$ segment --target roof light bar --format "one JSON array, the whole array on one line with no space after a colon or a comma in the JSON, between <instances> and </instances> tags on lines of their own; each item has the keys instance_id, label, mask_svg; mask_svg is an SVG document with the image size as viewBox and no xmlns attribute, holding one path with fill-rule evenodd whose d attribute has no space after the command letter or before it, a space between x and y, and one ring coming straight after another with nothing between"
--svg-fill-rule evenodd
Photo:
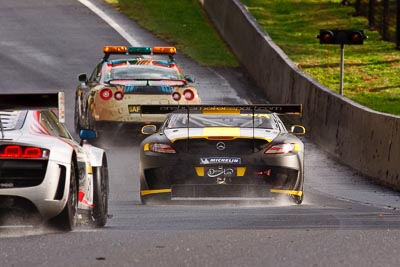
<instances>
[{"instance_id":1,"label":"roof light bar","mask_svg":"<svg viewBox=\"0 0 400 267\"><path fill-rule=\"evenodd\" d=\"M126 54L127 52L127 47L125 46L105 46L103 47L103 51L104 53L121 54Z\"/></svg>"},{"instance_id":2,"label":"roof light bar","mask_svg":"<svg viewBox=\"0 0 400 267\"><path fill-rule=\"evenodd\" d=\"M153 54L169 54L171 55L176 54L176 48L174 47L160 47L156 46L152 48L152 49Z\"/></svg>"},{"instance_id":3,"label":"roof light bar","mask_svg":"<svg viewBox=\"0 0 400 267\"><path fill-rule=\"evenodd\" d=\"M174 47L155 46L153 47L136 47L116 46L104 46L102 51L106 54L132 54L130 55L136 54L141 55L162 54L172 55L176 54L176 48Z\"/></svg>"},{"instance_id":4,"label":"roof light bar","mask_svg":"<svg viewBox=\"0 0 400 267\"><path fill-rule=\"evenodd\" d=\"M129 47L128 50L128 54L138 54L142 55L145 54L149 54L149 56L152 52L152 48L150 47Z\"/></svg>"}]
</instances>

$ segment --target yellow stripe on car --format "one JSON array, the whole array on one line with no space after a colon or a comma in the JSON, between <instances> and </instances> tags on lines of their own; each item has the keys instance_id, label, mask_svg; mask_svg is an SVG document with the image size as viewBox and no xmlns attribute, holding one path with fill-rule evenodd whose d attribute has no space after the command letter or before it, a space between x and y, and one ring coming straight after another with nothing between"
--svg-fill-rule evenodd
<instances>
[{"instance_id":1,"label":"yellow stripe on car","mask_svg":"<svg viewBox=\"0 0 400 267\"><path fill-rule=\"evenodd\" d=\"M196 172L197 176L203 177L204 175L204 167L195 167Z\"/></svg>"},{"instance_id":2,"label":"yellow stripe on car","mask_svg":"<svg viewBox=\"0 0 400 267\"><path fill-rule=\"evenodd\" d=\"M300 151L300 147L298 143L294 143L294 151Z\"/></svg>"},{"instance_id":3,"label":"yellow stripe on car","mask_svg":"<svg viewBox=\"0 0 400 267\"><path fill-rule=\"evenodd\" d=\"M171 193L171 189L158 189L156 190L144 190L140 191L141 196L144 196L154 194L167 193Z\"/></svg>"},{"instance_id":4,"label":"yellow stripe on car","mask_svg":"<svg viewBox=\"0 0 400 267\"><path fill-rule=\"evenodd\" d=\"M244 176L246 171L246 167L237 167L237 176Z\"/></svg>"},{"instance_id":5,"label":"yellow stripe on car","mask_svg":"<svg viewBox=\"0 0 400 267\"><path fill-rule=\"evenodd\" d=\"M206 137L224 136L239 137L240 137L240 128L236 127L207 127L203 129L203 136Z\"/></svg>"},{"instance_id":6,"label":"yellow stripe on car","mask_svg":"<svg viewBox=\"0 0 400 267\"><path fill-rule=\"evenodd\" d=\"M143 148L144 151L149 151L149 143L146 143Z\"/></svg>"},{"instance_id":7,"label":"yellow stripe on car","mask_svg":"<svg viewBox=\"0 0 400 267\"><path fill-rule=\"evenodd\" d=\"M226 140L243 139L249 139L254 138L250 136L222 136L216 135L214 136L190 136L189 139L198 139L202 138L216 140ZM186 140L189 138L187 137L182 137L178 138L170 139L171 143L173 143L180 140ZM254 137L255 138L253 139L261 140L265 140L269 142L270 142L273 140L269 138L258 137Z\"/></svg>"},{"instance_id":8,"label":"yellow stripe on car","mask_svg":"<svg viewBox=\"0 0 400 267\"><path fill-rule=\"evenodd\" d=\"M303 195L303 191L288 190L274 189L270 189L270 192L273 193L287 194L294 195L301 197Z\"/></svg>"}]
</instances>

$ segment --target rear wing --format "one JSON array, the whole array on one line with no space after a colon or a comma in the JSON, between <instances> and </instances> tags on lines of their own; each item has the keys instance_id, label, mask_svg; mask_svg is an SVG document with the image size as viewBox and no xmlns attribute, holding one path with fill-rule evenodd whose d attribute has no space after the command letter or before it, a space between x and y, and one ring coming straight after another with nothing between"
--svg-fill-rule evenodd
<instances>
[{"instance_id":1,"label":"rear wing","mask_svg":"<svg viewBox=\"0 0 400 267\"><path fill-rule=\"evenodd\" d=\"M56 93L49 93L27 94L0 94L0 110L41 110L52 109L54 108L58 109L58 118L61 123L65 123L65 101L64 92L60 92Z\"/></svg>"},{"instance_id":2,"label":"rear wing","mask_svg":"<svg viewBox=\"0 0 400 267\"><path fill-rule=\"evenodd\" d=\"M250 113L268 113L289 114L293 114L302 115L302 104L256 104L254 105L141 105L140 110L141 114L164 114L181 111L186 113L195 112L201 112L205 114L229 114Z\"/></svg>"},{"instance_id":3,"label":"rear wing","mask_svg":"<svg viewBox=\"0 0 400 267\"><path fill-rule=\"evenodd\" d=\"M176 53L176 48L174 47L155 46L151 47L142 47L122 46L104 46L103 49L104 54L103 61L104 61L108 60L109 56L114 54L131 55L158 55L163 54L168 55L171 61L174 61L174 57L173 57Z\"/></svg>"}]
</instances>

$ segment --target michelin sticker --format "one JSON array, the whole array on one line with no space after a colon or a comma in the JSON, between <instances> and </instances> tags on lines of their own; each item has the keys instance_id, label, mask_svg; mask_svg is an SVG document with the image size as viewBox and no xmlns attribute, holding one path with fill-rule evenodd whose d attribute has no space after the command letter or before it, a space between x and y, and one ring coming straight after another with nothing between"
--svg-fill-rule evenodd
<instances>
[{"instance_id":1,"label":"michelin sticker","mask_svg":"<svg viewBox=\"0 0 400 267\"><path fill-rule=\"evenodd\" d=\"M207 157L203 158L200 158L200 163L201 165L216 164L241 164L241 158L233 157Z\"/></svg>"}]
</instances>

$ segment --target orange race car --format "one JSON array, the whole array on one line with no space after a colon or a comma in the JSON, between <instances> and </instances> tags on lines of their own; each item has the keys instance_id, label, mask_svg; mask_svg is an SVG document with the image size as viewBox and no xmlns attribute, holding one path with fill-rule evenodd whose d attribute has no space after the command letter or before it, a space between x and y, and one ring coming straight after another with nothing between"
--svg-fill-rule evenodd
<instances>
[{"instance_id":1,"label":"orange race car","mask_svg":"<svg viewBox=\"0 0 400 267\"><path fill-rule=\"evenodd\" d=\"M90 76L84 73L78 76L80 83L76 91L74 123L76 131L86 128L95 129L98 122L109 122L160 123L165 119L165 115L141 115L140 104L161 104L165 105L174 104L201 104L200 98L196 89L189 83L194 83L195 78L190 75L185 75L176 63L174 58L176 47L137 47L115 46L105 46L103 50L104 56L102 60L96 67ZM110 59L110 55L119 55L119 59ZM159 56L167 56L167 60Z\"/></svg>"}]
</instances>

